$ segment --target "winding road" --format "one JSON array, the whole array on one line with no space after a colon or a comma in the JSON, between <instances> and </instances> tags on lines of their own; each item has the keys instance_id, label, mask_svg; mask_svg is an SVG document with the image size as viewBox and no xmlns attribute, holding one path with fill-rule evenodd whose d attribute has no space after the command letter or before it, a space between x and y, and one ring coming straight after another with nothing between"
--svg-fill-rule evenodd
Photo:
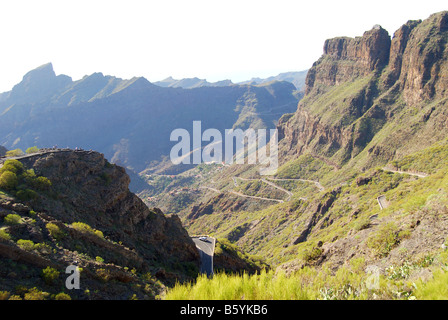
<instances>
[{"instance_id":1,"label":"winding road","mask_svg":"<svg viewBox=\"0 0 448 320\"><path fill-rule=\"evenodd\" d=\"M428 176L428 174L420 172L419 173L411 172L404 171L391 169L386 167L383 167L382 170L394 173L411 175L412 176L416 176L422 178L424 178ZM380 195L382 196L377 197L377 201L379 205L381 210L382 210L388 207L389 206L389 202L387 200L385 195Z\"/></svg>"},{"instance_id":2,"label":"winding road","mask_svg":"<svg viewBox=\"0 0 448 320\"><path fill-rule=\"evenodd\" d=\"M205 274L209 277L213 276L213 258L216 241L216 239L212 237L206 236L193 236L192 239L198 249L200 254L201 262L200 272Z\"/></svg>"},{"instance_id":3,"label":"winding road","mask_svg":"<svg viewBox=\"0 0 448 320\"><path fill-rule=\"evenodd\" d=\"M424 178L428 176L428 174L424 173L419 173L409 172L397 170L390 169L386 167L383 167L382 170L387 171L394 173L405 174L420 177L420 178Z\"/></svg>"},{"instance_id":4,"label":"winding road","mask_svg":"<svg viewBox=\"0 0 448 320\"><path fill-rule=\"evenodd\" d=\"M272 198L268 198L256 196L250 196L234 190L226 191L228 192L241 197L249 198L268 201L272 201L282 203L289 201L294 194L290 191L285 189L279 186L271 181L298 181L307 182L315 184L317 188L321 191L326 190L318 181L302 179L292 179L270 178L245 178L233 176L232 179L235 187L239 187L238 186L237 178L244 181L261 181L272 186L273 187L287 194L288 197L285 200ZM223 193L225 192L212 187L202 186L198 188L207 189L217 193ZM305 201L308 199L306 198L299 198Z\"/></svg>"}]
</instances>

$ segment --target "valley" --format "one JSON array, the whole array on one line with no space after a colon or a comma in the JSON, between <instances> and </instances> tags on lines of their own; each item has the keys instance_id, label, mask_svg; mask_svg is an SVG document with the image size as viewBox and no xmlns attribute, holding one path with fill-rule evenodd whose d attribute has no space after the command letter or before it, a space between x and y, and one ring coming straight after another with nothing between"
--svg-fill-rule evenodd
<instances>
[{"instance_id":1,"label":"valley","mask_svg":"<svg viewBox=\"0 0 448 320\"><path fill-rule=\"evenodd\" d=\"M0 95L0 146L0 192L0 295L25 299L25 295L45 292L54 300L59 293L83 300L108 299L242 299L383 300L446 299L448 255L448 12L443 10L423 20L409 20L391 35L378 24L357 38L337 37L324 41L323 52L309 70L235 84L228 81L211 83L198 78L176 80L170 77L156 84L141 78L126 80L95 73L75 82L66 75L56 75L50 63L31 71L10 91ZM170 133L181 127L188 134L196 121L219 132L229 129L276 129L278 133L278 168L268 175L261 174L262 164L248 162L255 151L248 147L242 164L214 161L174 164L170 156ZM88 290L68 293L60 284L64 265L75 264L82 268ZM188 149L187 157L204 151L203 137L200 129L199 144Z\"/></svg>"}]
</instances>

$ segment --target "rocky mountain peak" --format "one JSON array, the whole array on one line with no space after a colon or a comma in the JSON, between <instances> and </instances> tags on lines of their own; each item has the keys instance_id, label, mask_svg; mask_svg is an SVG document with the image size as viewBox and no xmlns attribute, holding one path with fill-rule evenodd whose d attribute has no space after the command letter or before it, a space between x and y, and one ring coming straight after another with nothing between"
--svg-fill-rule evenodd
<instances>
[{"instance_id":1,"label":"rocky mountain peak","mask_svg":"<svg viewBox=\"0 0 448 320\"><path fill-rule=\"evenodd\" d=\"M321 87L333 86L349 80L364 76L384 66L388 63L391 40L387 31L377 24L370 30L365 32L362 37L351 38L347 37L339 37L326 40L324 44L322 57L317 61L309 71L306 80L306 93L310 93L315 87L322 89Z\"/></svg>"},{"instance_id":2,"label":"rocky mountain peak","mask_svg":"<svg viewBox=\"0 0 448 320\"><path fill-rule=\"evenodd\" d=\"M24 75L23 80L25 82L29 82L39 80L43 80L56 77L56 75L54 71L52 63L51 62L40 66L30 71L26 74Z\"/></svg>"},{"instance_id":3,"label":"rocky mountain peak","mask_svg":"<svg viewBox=\"0 0 448 320\"><path fill-rule=\"evenodd\" d=\"M331 56L336 59L353 60L361 60L370 70L374 70L377 64L383 64L387 62L390 43L390 38L388 32L380 26L376 25L370 30L365 32L363 36L354 38L340 37L326 40L324 44L324 55Z\"/></svg>"},{"instance_id":4,"label":"rocky mountain peak","mask_svg":"<svg viewBox=\"0 0 448 320\"><path fill-rule=\"evenodd\" d=\"M13 87L9 97L11 104L16 103L16 104L40 101L49 97L68 85L72 83L72 79L65 75L58 75L57 77L54 71L52 63L47 63L25 74L21 82Z\"/></svg>"}]
</instances>

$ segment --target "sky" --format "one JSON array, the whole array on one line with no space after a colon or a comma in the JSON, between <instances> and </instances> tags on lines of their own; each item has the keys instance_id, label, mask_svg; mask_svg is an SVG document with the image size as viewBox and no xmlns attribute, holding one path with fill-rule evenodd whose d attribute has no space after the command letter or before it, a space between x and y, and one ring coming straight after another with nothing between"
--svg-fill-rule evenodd
<instances>
[{"instance_id":1,"label":"sky","mask_svg":"<svg viewBox=\"0 0 448 320\"><path fill-rule=\"evenodd\" d=\"M21 0L9 1L1 0L0 5L0 34L1 38L0 65L0 92L10 91L28 71L51 61L56 74L65 74L76 80L96 72L127 79L140 75L152 82L162 80L170 76L176 79L194 77L215 81L229 79L235 82L247 80L253 77L269 77L283 72L307 70L321 56L324 40L339 36L358 37L378 23L391 35L408 20L426 19L430 14L448 9L447 1L419 0L332 1L252 0L128 0L124 1L82 0Z\"/></svg>"}]
</instances>

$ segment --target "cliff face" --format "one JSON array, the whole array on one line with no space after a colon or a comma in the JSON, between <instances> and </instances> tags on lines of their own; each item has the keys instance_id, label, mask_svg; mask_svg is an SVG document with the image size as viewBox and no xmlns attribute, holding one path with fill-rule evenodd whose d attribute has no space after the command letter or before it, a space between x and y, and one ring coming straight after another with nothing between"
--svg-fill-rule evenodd
<instances>
[{"instance_id":1,"label":"cliff face","mask_svg":"<svg viewBox=\"0 0 448 320\"><path fill-rule=\"evenodd\" d=\"M279 135L282 139L281 148L284 161L301 154L308 153L323 157L339 167L354 159L364 167L372 166L415 150L420 141L426 146L443 138L448 133L445 124L448 118L445 109L448 84L448 53L447 49L448 29L448 12L434 14L424 21L410 21L397 30L391 40L386 30L377 25L361 37L353 38L344 37L326 40L323 55L309 71L306 80L306 93L293 116L288 115L279 120Z\"/></svg>"},{"instance_id":2,"label":"cliff face","mask_svg":"<svg viewBox=\"0 0 448 320\"><path fill-rule=\"evenodd\" d=\"M350 80L365 76L376 70L385 66L388 62L390 45L391 41L387 31L379 26L375 26L372 30L365 32L362 37L352 38L342 37L326 40L324 44L324 51L323 55L313 66L309 71L306 81L306 94L310 94L314 89L318 90L319 86L334 86Z\"/></svg>"},{"instance_id":3,"label":"cliff face","mask_svg":"<svg viewBox=\"0 0 448 320\"><path fill-rule=\"evenodd\" d=\"M403 94L407 105L417 104L425 100L446 97L448 85L448 50L447 46L448 32L448 12L434 15L421 23L409 33L406 47L404 50L400 78Z\"/></svg>"},{"instance_id":4,"label":"cliff face","mask_svg":"<svg viewBox=\"0 0 448 320\"><path fill-rule=\"evenodd\" d=\"M10 214L18 213L25 222L17 226L6 226L6 232L10 234L10 241L0 240L0 256L28 265L41 268L50 266L63 271L68 265L75 264L83 268L86 276L82 280L84 286L96 287L100 293L95 299L111 298L122 299L133 290L126 288L119 295L114 284L103 284L104 277L124 283L140 284L142 275L149 274L165 283L171 283L177 280L181 281L197 275L200 259L196 247L176 215L167 216L157 209L150 209L135 195L128 190L130 179L123 168L109 163L100 153L89 151L50 151L20 158L20 162L28 169L33 169L36 175L48 178L51 182L50 190L39 193L38 197L25 201L19 201L14 198L0 199L0 217L4 218ZM28 252L16 244L19 239L31 240L36 244L50 248L49 252ZM5 272L6 285L17 286L17 281L8 277ZM27 223L30 212L34 212L34 223ZM48 227L49 223L56 226L58 233ZM142 298L145 293L138 290L134 292ZM89 298L81 294L80 299ZM149 296L157 294L153 291Z\"/></svg>"}]
</instances>

